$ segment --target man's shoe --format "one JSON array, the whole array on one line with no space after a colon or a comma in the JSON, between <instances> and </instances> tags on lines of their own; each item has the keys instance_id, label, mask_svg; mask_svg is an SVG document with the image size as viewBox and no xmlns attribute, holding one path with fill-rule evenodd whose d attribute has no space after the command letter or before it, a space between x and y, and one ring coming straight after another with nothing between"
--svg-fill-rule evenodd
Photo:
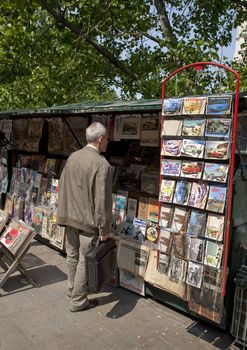
<instances>
[{"instance_id":1,"label":"man's shoe","mask_svg":"<svg viewBox=\"0 0 247 350\"><path fill-rule=\"evenodd\" d=\"M89 300L87 305L80 308L73 305L68 309L72 312L74 312L85 311L93 308L99 305L99 303L97 299L92 299L90 300Z\"/></svg>"}]
</instances>

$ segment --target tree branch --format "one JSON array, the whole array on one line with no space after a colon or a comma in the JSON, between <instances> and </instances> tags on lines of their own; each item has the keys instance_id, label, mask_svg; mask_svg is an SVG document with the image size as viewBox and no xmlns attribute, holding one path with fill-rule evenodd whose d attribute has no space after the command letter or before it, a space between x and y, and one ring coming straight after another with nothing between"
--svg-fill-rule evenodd
<instances>
[{"instance_id":1,"label":"tree branch","mask_svg":"<svg viewBox=\"0 0 247 350\"><path fill-rule=\"evenodd\" d=\"M161 27L165 36L168 40L174 44L176 44L178 43L177 39L172 30L172 28L170 24L166 10L165 4L163 0L154 0L154 3L158 14L160 19Z\"/></svg>"}]
</instances>

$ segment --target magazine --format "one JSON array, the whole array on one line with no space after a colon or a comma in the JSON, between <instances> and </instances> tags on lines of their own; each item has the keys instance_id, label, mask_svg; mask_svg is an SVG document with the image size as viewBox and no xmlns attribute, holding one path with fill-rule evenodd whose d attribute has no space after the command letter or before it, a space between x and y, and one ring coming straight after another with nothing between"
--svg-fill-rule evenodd
<instances>
[{"instance_id":1,"label":"magazine","mask_svg":"<svg viewBox=\"0 0 247 350\"><path fill-rule=\"evenodd\" d=\"M231 120L229 119L208 119L207 122L206 126L205 135L207 137L218 137L229 138L231 129Z\"/></svg>"},{"instance_id":2,"label":"magazine","mask_svg":"<svg viewBox=\"0 0 247 350\"><path fill-rule=\"evenodd\" d=\"M162 142L162 146L161 155L173 156L174 157L179 157L181 153L182 141L183 140L163 140Z\"/></svg>"},{"instance_id":3,"label":"magazine","mask_svg":"<svg viewBox=\"0 0 247 350\"><path fill-rule=\"evenodd\" d=\"M208 238L218 241L223 241L224 225L225 218L221 215L209 214L208 216L205 234L205 237Z\"/></svg>"},{"instance_id":4,"label":"magazine","mask_svg":"<svg viewBox=\"0 0 247 350\"><path fill-rule=\"evenodd\" d=\"M229 165L222 164L218 163L205 163L203 175L203 179L206 180L210 181L226 183L229 167Z\"/></svg>"},{"instance_id":5,"label":"magazine","mask_svg":"<svg viewBox=\"0 0 247 350\"><path fill-rule=\"evenodd\" d=\"M222 115L226 115L231 113L231 108L232 96L208 96L207 101L207 103L206 114L211 115L217 115L221 114Z\"/></svg>"},{"instance_id":6,"label":"magazine","mask_svg":"<svg viewBox=\"0 0 247 350\"><path fill-rule=\"evenodd\" d=\"M205 120L203 119L184 119L182 133L183 136L204 136L205 122Z\"/></svg>"},{"instance_id":7,"label":"magazine","mask_svg":"<svg viewBox=\"0 0 247 350\"><path fill-rule=\"evenodd\" d=\"M181 120L169 120L165 119L163 123L162 132L162 136L180 136L182 131L183 121Z\"/></svg>"},{"instance_id":8,"label":"magazine","mask_svg":"<svg viewBox=\"0 0 247 350\"><path fill-rule=\"evenodd\" d=\"M188 205L197 208L204 209L206 204L209 188L208 184L202 183L193 182L192 186L189 200Z\"/></svg>"},{"instance_id":9,"label":"magazine","mask_svg":"<svg viewBox=\"0 0 247 350\"><path fill-rule=\"evenodd\" d=\"M159 248L160 252L167 253L169 254L171 251L172 242L174 233L174 231L170 229L160 228L159 240L158 245L158 250Z\"/></svg>"},{"instance_id":10,"label":"magazine","mask_svg":"<svg viewBox=\"0 0 247 350\"><path fill-rule=\"evenodd\" d=\"M180 174L181 165L181 161L177 160L163 159L161 161L161 173L162 175L171 176L179 176Z\"/></svg>"},{"instance_id":11,"label":"magazine","mask_svg":"<svg viewBox=\"0 0 247 350\"><path fill-rule=\"evenodd\" d=\"M195 162L189 161L182 161L181 169L180 173L180 177L185 177L189 178L200 179L202 175L203 163L204 162L200 162L194 161Z\"/></svg>"},{"instance_id":12,"label":"magazine","mask_svg":"<svg viewBox=\"0 0 247 350\"><path fill-rule=\"evenodd\" d=\"M203 156L207 159L228 159L229 157L229 142L221 141L206 141L205 152L205 156Z\"/></svg>"},{"instance_id":13,"label":"magazine","mask_svg":"<svg viewBox=\"0 0 247 350\"><path fill-rule=\"evenodd\" d=\"M204 114L206 103L206 97L187 97L185 98L184 99L182 113L182 114L187 115L192 115L190 114L197 115Z\"/></svg>"},{"instance_id":14,"label":"magazine","mask_svg":"<svg viewBox=\"0 0 247 350\"><path fill-rule=\"evenodd\" d=\"M178 258L174 256L171 256L169 272L168 273L170 280L176 283L181 282L185 282L186 276L187 267L187 263L185 260Z\"/></svg>"},{"instance_id":15,"label":"magazine","mask_svg":"<svg viewBox=\"0 0 247 350\"><path fill-rule=\"evenodd\" d=\"M173 199L173 203L184 205L187 205L188 203L191 187L192 183L187 181L177 181Z\"/></svg>"},{"instance_id":16,"label":"magazine","mask_svg":"<svg viewBox=\"0 0 247 350\"><path fill-rule=\"evenodd\" d=\"M190 285L200 289L202 284L203 270L203 265L190 261L188 263L188 271L187 276L186 283Z\"/></svg>"},{"instance_id":17,"label":"magazine","mask_svg":"<svg viewBox=\"0 0 247 350\"><path fill-rule=\"evenodd\" d=\"M223 213L224 212L226 197L226 187L212 186L210 186L209 194L207 204L206 209L212 211L219 213Z\"/></svg>"},{"instance_id":18,"label":"magazine","mask_svg":"<svg viewBox=\"0 0 247 350\"><path fill-rule=\"evenodd\" d=\"M168 204L161 203L160 210L160 216L159 225L164 228L170 227L171 226L173 210L174 208Z\"/></svg>"},{"instance_id":19,"label":"magazine","mask_svg":"<svg viewBox=\"0 0 247 350\"><path fill-rule=\"evenodd\" d=\"M190 238L189 241L189 260L195 261L196 262L203 263L204 259L204 255L205 241L201 239L197 238Z\"/></svg>"},{"instance_id":20,"label":"magazine","mask_svg":"<svg viewBox=\"0 0 247 350\"><path fill-rule=\"evenodd\" d=\"M205 142L200 140L195 140L183 139L183 141L181 151L181 155L195 158L203 158L203 157Z\"/></svg>"},{"instance_id":21,"label":"magazine","mask_svg":"<svg viewBox=\"0 0 247 350\"><path fill-rule=\"evenodd\" d=\"M192 210L190 216L190 218L188 224L188 228L187 230L188 236L195 238L199 237L203 237L205 232L207 219L207 214L208 213L195 210Z\"/></svg>"},{"instance_id":22,"label":"magazine","mask_svg":"<svg viewBox=\"0 0 247 350\"><path fill-rule=\"evenodd\" d=\"M167 180L163 179L161 183L160 193L159 196L159 200L163 202L171 203L172 202L173 194L175 186L175 181L173 180Z\"/></svg>"},{"instance_id":23,"label":"magazine","mask_svg":"<svg viewBox=\"0 0 247 350\"><path fill-rule=\"evenodd\" d=\"M188 258L188 239L187 235L178 234L174 234L173 236L171 252L174 255L179 258L186 259Z\"/></svg>"},{"instance_id":24,"label":"magazine","mask_svg":"<svg viewBox=\"0 0 247 350\"><path fill-rule=\"evenodd\" d=\"M223 244L220 244L216 242L208 241L206 243L205 255L204 264L209 266L214 267L218 269L220 268L223 250Z\"/></svg>"},{"instance_id":25,"label":"magazine","mask_svg":"<svg viewBox=\"0 0 247 350\"><path fill-rule=\"evenodd\" d=\"M174 99L172 98L170 99L164 99L163 112L164 115L177 115L181 114L182 108L183 99L181 98Z\"/></svg>"},{"instance_id":26,"label":"magazine","mask_svg":"<svg viewBox=\"0 0 247 350\"><path fill-rule=\"evenodd\" d=\"M149 198L148 213L148 220L153 222L158 223L159 209L159 204L158 200L151 197Z\"/></svg>"},{"instance_id":27,"label":"magazine","mask_svg":"<svg viewBox=\"0 0 247 350\"><path fill-rule=\"evenodd\" d=\"M188 209L175 207L173 217L171 228L180 233L181 234L186 234L187 230L188 220L189 216L189 212Z\"/></svg>"},{"instance_id":28,"label":"magazine","mask_svg":"<svg viewBox=\"0 0 247 350\"><path fill-rule=\"evenodd\" d=\"M152 242L152 243L156 243L158 238L158 224L154 223L148 221L146 229L146 240Z\"/></svg>"}]
</instances>

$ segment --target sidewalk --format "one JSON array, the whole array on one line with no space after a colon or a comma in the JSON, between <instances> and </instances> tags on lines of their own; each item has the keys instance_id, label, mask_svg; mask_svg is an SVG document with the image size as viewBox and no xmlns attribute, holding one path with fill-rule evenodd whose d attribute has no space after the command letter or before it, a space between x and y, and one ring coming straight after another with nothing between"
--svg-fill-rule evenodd
<instances>
[{"instance_id":1,"label":"sidewalk","mask_svg":"<svg viewBox=\"0 0 247 350\"><path fill-rule=\"evenodd\" d=\"M168 350L238 349L232 337L225 332L213 327L197 321L148 298L144 298L122 288L115 288L107 287L104 291L97 295L100 303L98 307L84 312L72 313L68 310L69 300L66 295L66 289L67 281L65 259L61 254L37 241L34 241L31 248L25 258L25 267L28 268L33 278L40 283L41 288L34 288L30 285L25 285L18 273L11 276L1 292L0 303L0 350L85 350L89 349L98 350L110 349L119 350L139 349Z\"/></svg>"}]
</instances>

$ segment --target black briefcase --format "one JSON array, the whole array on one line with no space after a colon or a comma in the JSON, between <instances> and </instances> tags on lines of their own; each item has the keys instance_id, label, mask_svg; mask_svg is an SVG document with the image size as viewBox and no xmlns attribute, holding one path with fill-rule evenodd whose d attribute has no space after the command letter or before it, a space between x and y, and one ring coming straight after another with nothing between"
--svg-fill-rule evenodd
<instances>
[{"instance_id":1,"label":"black briefcase","mask_svg":"<svg viewBox=\"0 0 247 350\"><path fill-rule=\"evenodd\" d=\"M86 255L86 267L88 286L88 292L97 292L101 290L107 283L109 283L116 269L116 255L117 249L115 241L113 238L109 238L105 241L100 241L99 238L93 240L91 245Z\"/></svg>"}]
</instances>

